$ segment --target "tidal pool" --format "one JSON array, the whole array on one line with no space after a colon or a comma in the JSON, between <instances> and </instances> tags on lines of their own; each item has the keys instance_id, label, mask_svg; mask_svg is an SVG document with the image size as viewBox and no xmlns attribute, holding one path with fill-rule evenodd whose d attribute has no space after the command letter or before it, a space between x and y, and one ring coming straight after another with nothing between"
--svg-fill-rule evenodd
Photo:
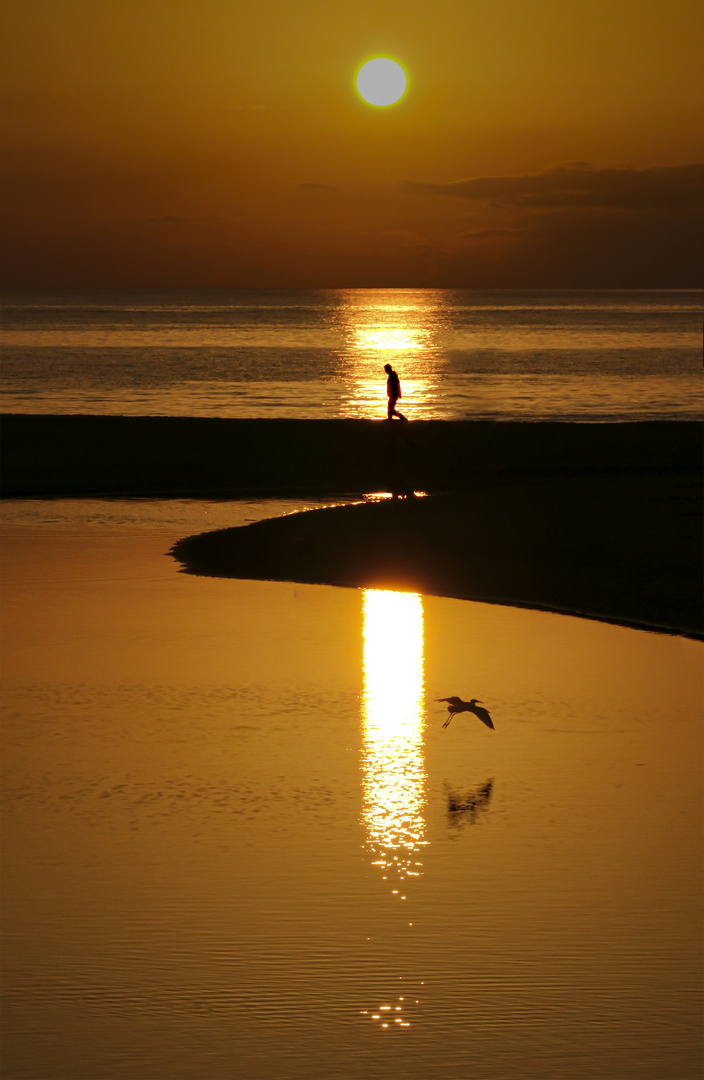
<instances>
[{"instance_id":1,"label":"tidal pool","mask_svg":"<svg viewBox=\"0 0 704 1080\"><path fill-rule=\"evenodd\" d=\"M187 576L165 553L180 535L265 514L266 506L113 503L8 503L3 530L3 911L4 1077L16 1080L406 1078L699 1080L702 1068L702 645L697 642L544 613L410 594ZM443 730L446 706L435 699L454 694L485 701L496 731L463 714Z\"/></svg>"}]
</instances>

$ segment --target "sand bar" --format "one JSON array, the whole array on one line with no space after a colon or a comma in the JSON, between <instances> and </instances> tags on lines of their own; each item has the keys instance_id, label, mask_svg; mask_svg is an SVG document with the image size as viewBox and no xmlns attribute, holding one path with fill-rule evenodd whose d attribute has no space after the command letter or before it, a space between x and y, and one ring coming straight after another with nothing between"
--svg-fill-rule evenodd
<instances>
[{"instance_id":1,"label":"sand bar","mask_svg":"<svg viewBox=\"0 0 704 1080\"><path fill-rule=\"evenodd\" d=\"M4 496L116 495L213 496L361 493L385 491L405 496L373 504L332 508L186 538L172 552L188 572L207 575L406 588L431 593L563 611L696 637L702 637L702 429L699 423L567 424L250 420L191 418L8 415L2 418L2 489ZM414 489L431 493L429 498L412 498Z\"/></svg>"},{"instance_id":2,"label":"sand bar","mask_svg":"<svg viewBox=\"0 0 704 1080\"><path fill-rule=\"evenodd\" d=\"M188 538L178 543L172 552L188 573L410 589L427 593L562 611L639 627L702 638L702 539L701 482L694 474L670 476L587 478L527 478L503 483L479 482L469 491L312 511Z\"/></svg>"},{"instance_id":3,"label":"sand bar","mask_svg":"<svg viewBox=\"0 0 704 1080\"><path fill-rule=\"evenodd\" d=\"M3 496L90 495L212 495L325 493L422 490L437 491L464 489L480 476L547 474L611 475L616 472L680 472L702 469L702 427L697 422L590 423L453 422L437 421L396 422L361 420L240 420L211 418L42 415L5 414L0 421Z\"/></svg>"}]
</instances>

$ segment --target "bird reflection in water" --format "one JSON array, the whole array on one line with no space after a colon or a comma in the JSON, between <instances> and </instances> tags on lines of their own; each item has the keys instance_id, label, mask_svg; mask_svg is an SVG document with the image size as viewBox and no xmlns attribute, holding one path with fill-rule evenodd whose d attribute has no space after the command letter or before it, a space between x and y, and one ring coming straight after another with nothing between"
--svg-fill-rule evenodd
<instances>
[{"instance_id":1,"label":"bird reflection in water","mask_svg":"<svg viewBox=\"0 0 704 1080\"><path fill-rule=\"evenodd\" d=\"M423 754L423 609L420 595L382 590L365 590L363 598L364 670L362 765L363 808L362 816L373 864L378 867L395 901L403 908L404 922L410 915L407 932L412 933L412 914L408 903L414 880L423 872L420 856L425 845L426 772ZM420 984L398 977L405 990L401 996L396 992L374 1009L360 1011L383 1028L407 1028L420 998Z\"/></svg>"},{"instance_id":2,"label":"bird reflection in water","mask_svg":"<svg viewBox=\"0 0 704 1080\"><path fill-rule=\"evenodd\" d=\"M454 829L476 823L480 815L488 809L494 785L493 779L489 779L478 788L463 793L452 790L446 781L445 786L447 794L447 817L448 825Z\"/></svg>"}]
</instances>

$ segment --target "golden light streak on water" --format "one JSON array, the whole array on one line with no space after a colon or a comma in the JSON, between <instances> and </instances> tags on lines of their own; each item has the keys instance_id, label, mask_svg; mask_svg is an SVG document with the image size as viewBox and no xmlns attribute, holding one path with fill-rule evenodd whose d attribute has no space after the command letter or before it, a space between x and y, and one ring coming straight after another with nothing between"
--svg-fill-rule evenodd
<instances>
[{"instance_id":1,"label":"golden light streak on water","mask_svg":"<svg viewBox=\"0 0 704 1080\"><path fill-rule=\"evenodd\" d=\"M425 823L424 819L426 772L423 754L423 601L418 594L379 590L365 590L363 603L364 665L363 730L363 817L369 846L375 854L374 863L387 871L386 878L417 876L416 860L418 851L425 843ZM404 890L398 890L398 896L406 895Z\"/></svg>"},{"instance_id":2,"label":"golden light streak on water","mask_svg":"<svg viewBox=\"0 0 704 1080\"><path fill-rule=\"evenodd\" d=\"M360 326L355 329L352 345L355 349L397 352L411 350L422 350L426 345L427 333L412 329L407 326Z\"/></svg>"},{"instance_id":3,"label":"golden light streak on water","mask_svg":"<svg viewBox=\"0 0 704 1080\"><path fill-rule=\"evenodd\" d=\"M387 404L385 384L386 376L381 367L374 366L371 375L360 375L356 380L353 393L350 397L350 408L354 408L356 417L381 419L385 417ZM411 412L414 419L429 419L427 402L428 396L432 388L429 381L402 378L402 398L397 404L398 411L403 412L404 408Z\"/></svg>"},{"instance_id":4,"label":"golden light streak on water","mask_svg":"<svg viewBox=\"0 0 704 1080\"><path fill-rule=\"evenodd\" d=\"M402 388L402 400L412 408L414 418L431 418L433 411L438 381L437 363L439 340L446 316L442 294L419 292L415 294L402 290L372 290L361 294L347 293L337 315L345 342L342 357L351 375L345 403L346 414L372 418L385 412L385 383L384 364L390 361L395 368L398 362Z\"/></svg>"},{"instance_id":5,"label":"golden light streak on water","mask_svg":"<svg viewBox=\"0 0 704 1080\"><path fill-rule=\"evenodd\" d=\"M426 769L423 753L424 716L423 699L424 682L423 607L421 595L387 590L365 590L363 596L364 678L362 766L363 805L362 814L373 865L379 868L394 901L405 902L409 897L408 888L423 871L419 853L425 844ZM385 1002L362 1012L383 1029L412 1026L404 1012L404 997L399 995L393 1007L391 990ZM384 1013L401 1013L393 1018L393 1026L384 1021ZM408 932L412 933L412 922L408 922ZM408 913L403 910L404 926Z\"/></svg>"}]
</instances>

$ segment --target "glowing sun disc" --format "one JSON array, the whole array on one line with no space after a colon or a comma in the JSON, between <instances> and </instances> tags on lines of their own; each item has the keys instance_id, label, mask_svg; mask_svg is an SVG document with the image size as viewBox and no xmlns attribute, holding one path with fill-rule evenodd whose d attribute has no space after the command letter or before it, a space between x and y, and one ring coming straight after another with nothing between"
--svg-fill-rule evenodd
<instances>
[{"instance_id":1,"label":"glowing sun disc","mask_svg":"<svg viewBox=\"0 0 704 1080\"><path fill-rule=\"evenodd\" d=\"M407 84L407 77L401 65L388 58L379 57L368 61L359 69L356 78L356 86L361 97L368 103L378 107L382 107L394 104L402 97L405 92Z\"/></svg>"}]
</instances>

